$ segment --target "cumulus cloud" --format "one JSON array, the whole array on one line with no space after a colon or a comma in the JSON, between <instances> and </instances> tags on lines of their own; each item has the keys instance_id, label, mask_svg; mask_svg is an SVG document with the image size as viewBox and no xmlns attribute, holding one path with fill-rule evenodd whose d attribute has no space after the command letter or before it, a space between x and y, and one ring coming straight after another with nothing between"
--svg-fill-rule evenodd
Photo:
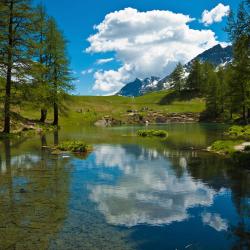
<instances>
[{"instance_id":1,"label":"cumulus cloud","mask_svg":"<svg viewBox=\"0 0 250 250\"><path fill-rule=\"evenodd\" d=\"M227 221L221 218L219 214L205 213L202 214L202 219L203 223L213 228L217 231L223 231L227 230L228 226L228 225Z\"/></svg>"},{"instance_id":2,"label":"cumulus cloud","mask_svg":"<svg viewBox=\"0 0 250 250\"><path fill-rule=\"evenodd\" d=\"M219 3L216 7L209 11L210 10L205 10L202 14L202 19L201 21L207 26L208 26L216 22L221 22L223 18L224 17L228 15L230 10L230 6L226 6L221 3Z\"/></svg>"},{"instance_id":3,"label":"cumulus cloud","mask_svg":"<svg viewBox=\"0 0 250 250\"><path fill-rule=\"evenodd\" d=\"M94 89L104 91L117 91L127 82L136 78L145 78L153 75L163 77L170 73L179 61L185 63L200 53L218 43L214 32L210 30L198 30L189 28L189 23L194 20L188 15L174 13L170 11L166 11L154 10L145 12L141 12L132 8L125 8L125 9L108 14L100 24L95 27L96 33L88 38L90 45L85 51L92 53L114 52L117 58L123 65L117 70L100 71L95 74L95 82Z\"/></svg>"},{"instance_id":4,"label":"cumulus cloud","mask_svg":"<svg viewBox=\"0 0 250 250\"><path fill-rule=\"evenodd\" d=\"M102 173L105 173L105 169L114 168L118 168L122 173L120 178L117 178L115 182L111 185L100 183L88 185L91 200L96 203L99 210L105 217L108 223L115 225L124 225L130 227L140 224L160 225L165 224L170 224L173 222L187 220L189 216L188 208L199 206L211 206L216 192L206 185L199 181L195 181L184 167L182 177L177 177L172 167L171 162L164 157L155 150L148 150L137 147L131 148L133 149L120 146L114 147L107 145L102 145L95 148L95 164L88 167L103 167ZM184 157L179 159L183 161Z\"/></svg>"},{"instance_id":5,"label":"cumulus cloud","mask_svg":"<svg viewBox=\"0 0 250 250\"><path fill-rule=\"evenodd\" d=\"M99 65L104 64L110 62L114 60L114 58L102 58L104 59L100 59L95 62Z\"/></svg>"}]
</instances>

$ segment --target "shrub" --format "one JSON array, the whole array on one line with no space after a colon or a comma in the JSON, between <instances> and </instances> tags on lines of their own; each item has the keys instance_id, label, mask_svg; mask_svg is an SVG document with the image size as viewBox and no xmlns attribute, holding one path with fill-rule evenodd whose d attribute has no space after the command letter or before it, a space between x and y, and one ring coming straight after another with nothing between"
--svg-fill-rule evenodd
<instances>
[{"instance_id":1,"label":"shrub","mask_svg":"<svg viewBox=\"0 0 250 250\"><path fill-rule=\"evenodd\" d=\"M227 133L225 133L231 137L236 138L243 136L244 130L245 129L241 126L239 126L235 125L235 126L230 127Z\"/></svg>"},{"instance_id":2,"label":"shrub","mask_svg":"<svg viewBox=\"0 0 250 250\"><path fill-rule=\"evenodd\" d=\"M233 148L237 145L241 144L243 142L241 141L222 140L219 140L221 141L217 141L212 144L211 148L212 150L217 152L220 153L229 154L235 152L235 148Z\"/></svg>"},{"instance_id":3,"label":"shrub","mask_svg":"<svg viewBox=\"0 0 250 250\"><path fill-rule=\"evenodd\" d=\"M235 139L237 138L250 139L250 128L249 124L248 126L235 126L237 125L230 127L228 131L227 133L226 131L226 135L230 136L231 138L235 138Z\"/></svg>"}]
</instances>

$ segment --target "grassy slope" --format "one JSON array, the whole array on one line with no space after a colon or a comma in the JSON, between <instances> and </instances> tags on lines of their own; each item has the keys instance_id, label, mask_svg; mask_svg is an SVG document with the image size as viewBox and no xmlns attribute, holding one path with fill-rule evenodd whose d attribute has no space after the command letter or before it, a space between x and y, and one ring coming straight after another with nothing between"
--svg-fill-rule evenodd
<instances>
[{"instance_id":1,"label":"grassy slope","mask_svg":"<svg viewBox=\"0 0 250 250\"><path fill-rule=\"evenodd\" d=\"M184 98L173 97L173 91L168 90L166 91L162 91L150 93L140 97L134 98L129 97L113 96L104 97L104 96L71 96L65 105L68 110L67 115L61 115L60 120L60 124L62 125L71 123L72 125L76 124L91 124L106 115L110 115L114 118L121 119L128 110L136 110L140 111L144 106L152 110L170 113L193 112L202 112L205 107L204 100L197 98L190 99ZM38 119L40 115L40 112L27 108L21 109L21 115L22 115L31 119ZM52 121L52 112L49 112L48 119ZM167 99L170 101L164 104ZM82 110L82 112L78 111Z\"/></svg>"}]
</instances>

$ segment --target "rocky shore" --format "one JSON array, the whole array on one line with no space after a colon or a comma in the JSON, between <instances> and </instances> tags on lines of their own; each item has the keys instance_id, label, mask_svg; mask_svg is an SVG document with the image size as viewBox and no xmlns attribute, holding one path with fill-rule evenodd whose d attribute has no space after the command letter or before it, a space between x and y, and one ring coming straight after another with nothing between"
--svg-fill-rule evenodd
<instances>
[{"instance_id":1,"label":"rocky shore","mask_svg":"<svg viewBox=\"0 0 250 250\"><path fill-rule=\"evenodd\" d=\"M162 112L152 111L142 113L140 112L132 111L130 112L126 112L128 113L122 115L121 119L116 119L110 116L104 116L102 119L95 122L95 126L101 126L105 127L110 126L116 126L124 124L130 124L128 125L139 124L147 124L145 123L154 124L176 123L188 123L199 122L200 118L200 114L198 113L166 113Z\"/></svg>"}]
</instances>

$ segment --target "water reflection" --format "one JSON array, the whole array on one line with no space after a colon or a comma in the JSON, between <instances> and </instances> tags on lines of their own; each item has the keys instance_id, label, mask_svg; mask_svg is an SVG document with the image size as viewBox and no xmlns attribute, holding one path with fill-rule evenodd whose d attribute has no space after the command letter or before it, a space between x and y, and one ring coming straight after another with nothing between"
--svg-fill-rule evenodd
<instances>
[{"instance_id":1,"label":"water reflection","mask_svg":"<svg viewBox=\"0 0 250 250\"><path fill-rule=\"evenodd\" d=\"M222 219L220 215L219 214L205 213L204 213L200 216L202 216L202 221L204 224L209 226L213 228L217 231L223 231L228 229L228 224L226 220Z\"/></svg>"},{"instance_id":2,"label":"water reflection","mask_svg":"<svg viewBox=\"0 0 250 250\"><path fill-rule=\"evenodd\" d=\"M85 135L75 130L71 133L56 132L46 136L41 135L31 140L7 140L0 145L0 249L90 249L141 249L145 250L158 249L197 249L238 249L250 249L250 172L233 166L219 157L194 150L210 140L210 132L206 134L205 126L199 129L200 137L193 140L194 134L186 139L184 137L187 131L191 133L192 129L188 126L177 126L177 131L173 125L170 140L165 142L122 136L125 132L121 129L113 133L110 129L105 138L101 138L100 133L87 136L104 140L103 144L96 144L94 152L85 159L68 155L67 158L50 154L46 147L67 139L82 139ZM114 137L118 144L114 145Z\"/></svg>"},{"instance_id":3,"label":"water reflection","mask_svg":"<svg viewBox=\"0 0 250 250\"><path fill-rule=\"evenodd\" d=\"M34 249L37 245L41 249L47 249L50 240L58 231L67 214L67 208L69 180L69 173L66 169L66 161L57 157L49 158L44 150L32 152L12 153L12 142L9 140L4 140L4 147L1 147L1 160L0 187L0 249ZM42 137L41 144L43 145L46 138ZM56 167L50 168L51 164Z\"/></svg>"},{"instance_id":4,"label":"water reflection","mask_svg":"<svg viewBox=\"0 0 250 250\"><path fill-rule=\"evenodd\" d=\"M187 220L189 217L188 209L197 206L208 206L212 205L214 197L217 192L200 181L195 181L185 168L187 163L184 157L180 157L180 165L183 169L181 176L177 176L170 161L153 150L147 150L136 147L123 147L119 146L115 147L105 146L97 146L95 153L96 165L108 168L117 168L121 171L120 176L114 185L107 185L103 184L97 185L89 185L90 195L90 199L98 204L98 208L104 215L108 223L115 225L124 225L129 227L141 224L161 225L179 221Z\"/></svg>"}]
</instances>

